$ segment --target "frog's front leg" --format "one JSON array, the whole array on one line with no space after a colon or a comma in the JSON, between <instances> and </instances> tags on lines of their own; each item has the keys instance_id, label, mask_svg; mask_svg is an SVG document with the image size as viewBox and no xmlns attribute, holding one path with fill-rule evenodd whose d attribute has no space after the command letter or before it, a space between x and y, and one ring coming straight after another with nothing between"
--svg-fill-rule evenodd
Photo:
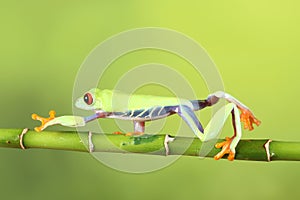
<instances>
[{"instance_id":1,"label":"frog's front leg","mask_svg":"<svg viewBox=\"0 0 300 200\"><path fill-rule=\"evenodd\" d=\"M55 111L51 110L49 113L49 117L42 117L36 114L32 114L32 116L31 116L33 120L37 120L41 122L41 126L33 128L36 130L34 131L40 132L44 130L44 129L48 127L56 124L60 124L64 126L73 127L85 126L85 121L83 117L77 116L65 116L55 117Z\"/></svg>"},{"instance_id":2,"label":"frog's front leg","mask_svg":"<svg viewBox=\"0 0 300 200\"><path fill-rule=\"evenodd\" d=\"M109 115L109 113L103 112L97 112L94 114L90 116L83 117L79 116L63 116L55 117L55 111L51 110L49 113L49 117L45 118L46 117L42 117L36 114L32 114L32 119L41 121L41 126L35 128L36 131L39 132L43 131L46 128L53 125L58 124L69 127L79 127L87 125L85 124L87 123L98 118L104 118Z\"/></svg>"}]
</instances>

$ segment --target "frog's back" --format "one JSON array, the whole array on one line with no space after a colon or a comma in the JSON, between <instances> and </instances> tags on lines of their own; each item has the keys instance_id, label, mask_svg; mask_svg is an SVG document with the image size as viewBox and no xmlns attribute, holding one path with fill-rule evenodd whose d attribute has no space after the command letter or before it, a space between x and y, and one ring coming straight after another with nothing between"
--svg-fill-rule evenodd
<instances>
[{"instance_id":1,"label":"frog's back","mask_svg":"<svg viewBox=\"0 0 300 200\"><path fill-rule=\"evenodd\" d=\"M103 105L103 109L106 111L118 112L122 112L130 110L134 110L147 109L160 106L172 106L183 105L192 106L192 104L189 100L177 98L178 97L166 97L162 96L146 95L132 94L132 95L124 93L119 91L111 90L102 90L100 95L102 98Z\"/></svg>"},{"instance_id":2,"label":"frog's back","mask_svg":"<svg viewBox=\"0 0 300 200\"><path fill-rule=\"evenodd\" d=\"M178 97L166 97L162 96L144 95L133 95L130 97L128 109L148 108L160 106L168 106L187 105L191 105L191 103L189 100L177 98Z\"/></svg>"}]
</instances>

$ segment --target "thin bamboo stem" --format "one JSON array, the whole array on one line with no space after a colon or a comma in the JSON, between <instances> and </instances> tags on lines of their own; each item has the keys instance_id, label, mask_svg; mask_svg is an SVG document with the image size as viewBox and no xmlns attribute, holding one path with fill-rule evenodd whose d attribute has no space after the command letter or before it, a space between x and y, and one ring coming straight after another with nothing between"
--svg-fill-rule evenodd
<instances>
[{"instance_id":1,"label":"thin bamboo stem","mask_svg":"<svg viewBox=\"0 0 300 200\"><path fill-rule=\"evenodd\" d=\"M85 132L81 133L74 132L44 131L40 133L33 131L27 131L26 134L22 134L23 129L0 129L0 147L11 148L23 148L27 149L32 148L38 148L87 152L104 152L127 153L138 153L145 154L166 155L167 150L169 155L199 156L199 152L203 143L198 138L182 137L173 137L166 135L153 135L131 136L111 134L89 134ZM237 146L235 160L266 161L283 160L296 161L300 161L300 142L272 141L268 139L261 139L257 140L241 140ZM220 149L213 148L205 157L214 157L220 150ZM165 143L168 139L169 143Z\"/></svg>"}]
</instances>

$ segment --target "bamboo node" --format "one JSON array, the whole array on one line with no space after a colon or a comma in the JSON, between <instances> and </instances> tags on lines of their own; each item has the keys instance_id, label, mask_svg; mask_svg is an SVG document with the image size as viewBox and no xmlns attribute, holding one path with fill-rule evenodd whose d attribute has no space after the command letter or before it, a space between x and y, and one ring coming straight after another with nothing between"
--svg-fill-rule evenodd
<instances>
[{"instance_id":1,"label":"bamboo node","mask_svg":"<svg viewBox=\"0 0 300 200\"><path fill-rule=\"evenodd\" d=\"M175 138L167 134L166 135L164 140L164 144L166 155L167 157L169 154L169 148L168 143L174 141L175 139Z\"/></svg>"},{"instance_id":2,"label":"bamboo node","mask_svg":"<svg viewBox=\"0 0 300 200\"><path fill-rule=\"evenodd\" d=\"M272 141L270 138L264 145L265 151L266 149L267 158L268 162L271 162L271 157L273 156L273 152L271 156L270 151L270 147L269 149L270 144Z\"/></svg>"},{"instance_id":3,"label":"bamboo node","mask_svg":"<svg viewBox=\"0 0 300 200\"><path fill-rule=\"evenodd\" d=\"M26 149L23 142L24 135L28 132L28 128L24 128L22 131L22 132L19 136L19 143L21 148L25 150Z\"/></svg>"},{"instance_id":4,"label":"bamboo node","mask_svg":"<svg viewBox=\"0 0 300 200\"><path fill-rule=\"evenodd\" d=\"M88 143L89 151L90 153L94 152L94 145L92 141L92 133L90 130L88 133Z\"/></svg>"}]
</instances>

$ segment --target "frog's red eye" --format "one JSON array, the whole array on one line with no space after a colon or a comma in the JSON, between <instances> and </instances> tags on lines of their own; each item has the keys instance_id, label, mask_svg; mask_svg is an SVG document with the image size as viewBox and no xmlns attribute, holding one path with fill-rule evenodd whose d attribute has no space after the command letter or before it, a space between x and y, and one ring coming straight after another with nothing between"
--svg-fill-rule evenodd
<instances>
[{"instance_id":1,"label":"frog's red eye","mask_svg":"<svg viewBox=\"0 0 300 200\"><path fill-rule=\"evenodd\" d=\"M93 98L91 94L90 93L86 93L84 96L84 102L89 105L91 105L93 102Z\"/></svg>"}]
</instances>

